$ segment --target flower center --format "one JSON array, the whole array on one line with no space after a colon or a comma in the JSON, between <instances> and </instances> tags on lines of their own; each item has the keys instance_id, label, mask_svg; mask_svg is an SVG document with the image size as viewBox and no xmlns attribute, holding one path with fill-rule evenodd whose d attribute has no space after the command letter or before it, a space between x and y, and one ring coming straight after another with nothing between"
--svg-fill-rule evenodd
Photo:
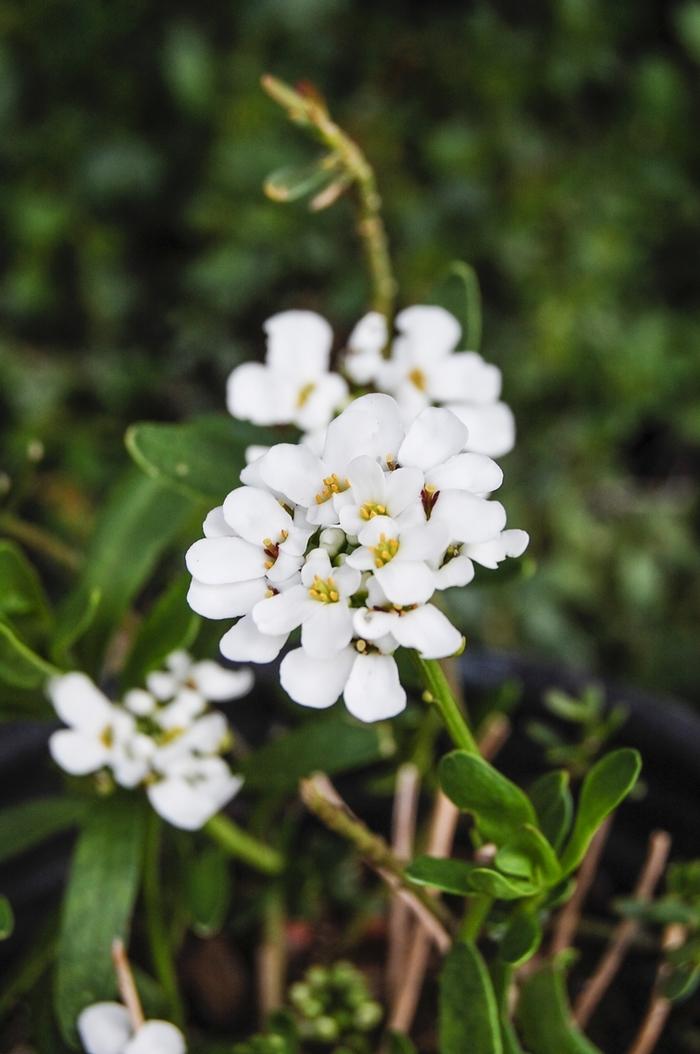
<instances>
[{"instance_id":1,"label":"flower center","mask_svg":"<svg viewBox=\"0 0 700 1054\"><path fill-rule=\"evenodd\" d=\"M387 514L387 509L385 505L373 502L366 502L361 507L359 511L359 515L362 519L367 521L377 516L382 516Z\"/></svg>"},{"instance_id":2,"label":"flower center","mask_svg":"<svg viewBox=\"0 0 700 1054\"><path fill-rule=\"evenodd\" d=\"M375 567L380 568L390 562L398 552L400 544L398 538L388 539L384 533L380 534L378 545L370 548L374 558Z\"/></svg>"},{"instance_id":3,"label":"flower center","mask_svg":"<svg viewBox=\"0 0 700 1054\"><path fill-rule=\"evenodd\" d=\"M323 479L324 487L315 497L316 504L323 504L334 496L334 494L342 493L349 488L349 483L347 479L341 481L336 474L332 474Z\"/></svg>"},{"instance_id":4,"label":"flower center","mask_svg":"<svg viewBox=\"0 0 700 1054\"><path fill-rule=\"evenodd\" d=\"M264 567L268 570L273 566L279 555L280 545L288 538L288 531L282 530L279 535L279 539L276 543L269 537L263 539L262 545L264 554L270 558L264 562Z\"/></svg>"},{"instance_id":5,"label":"flower center","mask_svg":"<svg viewBox=\"0 0 700 1054\"><path fill-rule=\"evenodd\" d=\"M308 591L310 598L323 604L337 603L341 599L334 579L330 577L324 580L318 575L316 575L311 586Z\"/></svg>"},{"instance_id":6,"label":"flower center","mask_svg":"<svg viewBox=\"0 0 700 1054\"><path fill-rule=\"evenodd\" d=\"M421 492L421 499L425 514L427 519L430 519L431 514L440 493L433 485L427 484Z\"/></svg>"},{"instance_id":7,"label":"flower center","mask_svg":"<svg viewBox=\"0 0 700 1054\"><path fill-rule=\"evenodd\" d=\"M408 373L408 378L415 387L420 391L425 391L427 387L427 379L425 373L420 369L416 367Z\"/></svg>"},{"instance_id":8,"label":"flower center","mask_svg":"<svg viewBox=\"0 0 700 1054\"><path fill-rule=\"evenodd\" d=\"M301 409L306 403L317 386L314 382L309 382L299 389L296 402L297 408Z\"/></svg>"},{"instance_id":9,"label":"flower center","mask_svg":"<svg viewBox=\"0 0 700 1054\"><path fill-rule=\"evenodd\" d=\"M109 750L114 745L114 735L113 728L107 724L101 732L99 738L100 742Z\"/></svg>"}]
</instances>

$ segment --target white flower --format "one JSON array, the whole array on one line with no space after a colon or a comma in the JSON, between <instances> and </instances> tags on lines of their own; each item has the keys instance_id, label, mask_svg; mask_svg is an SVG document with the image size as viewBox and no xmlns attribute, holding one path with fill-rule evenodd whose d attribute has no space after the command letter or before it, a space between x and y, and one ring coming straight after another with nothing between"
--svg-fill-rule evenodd
<instances>
[{"instance_id":1,"label":"white flower","mask_svg":"<svg viewBox=\"0 0 700 1054\"><path fill-rule=\"evenodd\" d=\"M187 830L199 829L229 801L233 798L242 785L243 780L233 775L225 762L220 757L187 754L169 763L163 778L147 786L147 795L152 806L162 817L174 826Z\"/></svg>"},{"instance_id":2,"label":"white flower","mask_svg":"<svg viewBox=\"0 0 700 1054\"><path fill-rule=\"evenodd\" d=\"M263 425L290 423L309 433L324 427L348 395L347 384L340 375L329 371L332 331L326 320L314 312L293 310L280 313L268 319L264 326L267 337L266 364L248 363L234 369L228 380L227 401L230 413L235 417Z\"/></svg>"},{"instance_id":3,"label":"white flower","mask_svg":"<svg viewBox=\"0 0 700 1054\"><path fill-rule=\"evenodd\" d=\"M171 1023L159 1020L146 1021L135 1031L127 1008L116 1002L103 1002L91 1005L82 1011L77 1022L78 1033L86 1054L185 1054L186 1046L183 1034Z\"/></svg>"},{"instance_id":4,"label":"white flower","mask_svg":"<svg viewBox=\"0 0 700 1054\"><path fill-rule=\"evenodd\" d=\"M356 636L370 642L384 639L389 635L398 646L414 649L425 659L445 658L458 652L463 645L463 637L442 612L430 603L404 609L393 607L368 609L363 608L356 611L354 617L354 629Z\"/></svg>"},{"instance_id":5,"label":"white flower","mask_svg":"<svg viewBox=\"0 0 700 1054\"><path fill-rule=\"evenodd\" d=\"M133 717L110 702L84 673L72 672L50 679L47 690L56 713L69 728L54 732L49 739L50 753L58 765L71 775L86 775L120 761L125 743L134 732L135 724Z\"/></svg>"},{"instance_id":6,"label":"white flower","mask_svg":"<svg viewBox=\"0 0 700 1054\"><path fill-rule=\"evenodd\" d=\"M344 367L349 377L357 384L366 385L375 379L382 363L382 352L388 341L388 329L386 319L380 312L370 312L357 323L348 340L347 349L344 361Z\"/></svg>"},{"instance_id":7,"label":"white flower","mask_svg":"<svg viewBox=\"0 0 700 1054\"><path fill-rule=\"evenodd\" d=\"M280 668L281 685L293 700L302 705L318 709L331 707L342 693L347 710L361 721L370 722L391 718L402 711L406 704L406 694L399 680L398 669L392 654L383 654L382 647L393 650L391 642L375 641L375 647L369 649L363 640L325 658L312 657L303 647L292 651L283 658Z\"/></svg>"},{"instance_id":8,"label":"white flower","mask_svg":"<svg viewBox=\"0 0 700 1054\"><path fill-rule=\"evenodd\" d=\"M253 610L252 615L258 629L266 635L287 634L298 626L302 626L302 646L311 656L322 657L345 648L352 638L353 622L350 602L361 583L361 572L346 564L334 568L325 549L317 549L308 556L301 574L301 583L277 595L259 602Z\"/></svg>"},{"instance_id":9,"label":"white flower","mask_svg":"<svg viewBox=\"0 0 700 1054\"><path fill-rule=\"evenodd\" d=\"M147 687L158 700L174 699L183 688L199 694L204 701L225 701L241 697L249 692L253 684L253 675L250 669L229 670L210 660L194 661L187 652L180 650L170 654L165 660L166 670L150 672L146 678Z\"/></svg>"},{"instance_id":10,"label":"white flower","mask_svg":"<svg viewBox=\"0 0 700 1054\"><path fill-rule=\"evenodd\" d=\"M406 527L386 516L375 516L363 527L358 536L360 546L346 558L349 565L363 571L371 571L389 600L393 603L401 605L425 603L435 591L435 579L430 563L438 561L448 545L449 537L446 527L437 521Z\"/></svg>"}]
</instances>

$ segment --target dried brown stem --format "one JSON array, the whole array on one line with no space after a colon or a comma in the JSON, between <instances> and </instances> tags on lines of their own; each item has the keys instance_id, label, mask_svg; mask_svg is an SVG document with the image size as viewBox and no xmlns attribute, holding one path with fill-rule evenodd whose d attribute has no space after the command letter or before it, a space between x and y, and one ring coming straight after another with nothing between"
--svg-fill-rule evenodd
<instances>
[{"instance_id":1,"label":"dried brown stem","mask_svg":"<svg viewBox=\"0 0 700 1054\"><path fill-rule=\"evenodd\" d=\"M639 1030L627 1054L651 1054L657 1045L672 1007L672 1003L662 992L662 987L670 972L670 967L666 961L662 961L658 969L653 991L643 1020ZM671 950L680 946L685 939L685 928L676 923L666 926L662 940L663 950Z\"/></svg>"},{"instance_id":2,"label":"dried brown stem","mask_svg":"<svg viewBox=\"0 0 700 1054\"><path fill-rule=\"evenodd\" d=\"M584 1028L611 984L640 928L637 919L625 919L614 930L608 947L599 962L593 974L585 984L574 1006L574 1018L579 1025ZM633 894L635 900L646 902L650 900L665 868L671 845L670 835L663 831L657 831L650 836L647 855Z\"/></svg>"},{"instance_id":3,"label":"dried brown stem","mask_svg":"<svg viewBox=\"0 0 700 1054\"><path fill-rule=\"evenodd\" d=\"M129 1014L134 1031L136 1031L144 1024L145 1018L129 961L123 941L117 938L113 941L111 952L121 999Z\"/></svg>"},{"instance_id":4,"label":"dried brown stem","mask_svg":"<svg viewBox=\"0 0 700 1054\"><path fill-rule=\"evenodd\" d=\"M392 823L392 850L397 859L404 863L413 855L417 811L420 783L420 772L415 765L408 763L400 767L397 774ZM395 994L403 969L410 940L412 918L409 910L400 898L392 898L388 923L388 951L386 969L386 987L390 997Z\"/></svg>"},{"instance_id":5,"label":"dried brown stem","mask_svg":"<svg viewBox=\"0 0 700 1054\"><path fill-rule=\"evenodd\" d=\"M572 896L560 912L555 923L550 953L554 956L569 948L572 944L578 927L583 905L596 874L612 822L612 813L599 828L592 840L577 876L576 886Z\"/></svg>"},{"instance_id":6,"label":"dried brown stem","mask_svg":"<svg viewBox=\"0 0 700 1054\"><path fill-rule=\"evenodd\" d=\"M283 1004L287 963L287 952L285 936L285 913L281 897L274 892L268 900L265 908L263 938L257 952L256 964L258 995L258 1006L261 1022L264 1023L272 1012L280 1008Z\"/></svg>"}]
</instances>

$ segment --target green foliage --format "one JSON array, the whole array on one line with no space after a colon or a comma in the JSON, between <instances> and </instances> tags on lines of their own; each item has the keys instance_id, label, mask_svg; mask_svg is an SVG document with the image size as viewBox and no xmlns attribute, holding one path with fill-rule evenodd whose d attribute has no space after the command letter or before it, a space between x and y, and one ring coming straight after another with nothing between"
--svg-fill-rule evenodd
<instances>
[{"instance_id":1,"label":"green foliage","mask_svg":"<svg viewBox=\"0 0 700 1054\"><path fill-rule=\"evenodd\" d=\"M7 860L28 850L39 844L48 837L75 826L83 820L89 807L89 801L66 796L50 798L37 798L0 811L0 862Z\"/></svg>"},{"instance_id":2,"label":"green foliage","mask_svg":"<svg viewBox=\"0 0 700 1054\"><path fill-rule=\"evenodd\" d=\"M573 816L573 801L569 788L569 774L562 770L545 773L530 787L529 796L536 811L538 823L542 831L555 850L559 851L570 829Z\"/></svg>"},{"instance_id":3,"label":"green foliage","mask_svg":"<svg viewBox=\"0 0 700 1054\"><path fill-rule=\"evenodd\" d=\"M136 635L122 674L122 683L124 687L142 684L147 673L162 665L164 659L177 649L187 649L195 638L200 624L200 618L187 606L186 597L190 579L186 575L175 578L149 610L140 626Z\"/></svg>"},{"instance_id":4,"label":"green foliage","mask_svg":"<svg viewBox=\"0 0 700 1054\"><path fill-rule=\"evenodd\" d=\"M115 979L111 956L112 941L116 938L126 939L140 878L144 835L144 809L130 796L115 796L95 803L79 838L74 854L64 901L55 980L55 1011L64 1037L70 1041L75 1036L75 1022L80 1011L89 1004L114 997Z\"/></svg>"},{"instance_id":5,"label":"green foliage","mask_svg":"<svg viewBox=\"0 0 700 1054\"><path fill-rule=\"evenodd\" d=\"M536 914L529 910L517 910L511 917L499 946L499 956L506 963L513 967L517 967L530 959L537 951L542 940L542 930Z\"/></svg>"},{"instance_id":6,"label":"green foliage","mask_svg":"<svg viewBox=\"0 0 700 1054\"><path fill-rule=\"evenodd\" d=\"M351 723L347 717L333 715L304 723L297 728L265 744L245 760L242 770L248 787L284 791L294 788L301 778L320 770L330 775L358 768L391 756L396 748L390 732L385 733L381 727Z\"/></svg>"},{"instance_id":7,"label":"green foliage","mask_svg":"<svg viewBox=\"0 0 700 1054\"><path fill-rule=\"evenodd\" d=\"M51 620L49 604L43 588L35 570L18 547L10 541L0 540L0 620L9 623L18 633L29 639L48 628Z\"/></svg>"},{"instance_id":8,"label":"green foliage","mask_svg":"<svg viewBox=\"0 0 700 1054\"><path fill-rule=\"evenodd\" d=\"M439 766L439 780L444 793L461 809L473 813L479 834L486 840L502 844L523 824L534 823L536 819L533 807L524 792L483 759L462 751L454 751L442 759Z\"/></svg>"},{"instance_id":9,"label":"green foliage","mask_svg":"<svg viewBox=\"0 0 700 1054\"><path fill-rule=\"evenodd\" d=\"M633 789L641 769L641 758L636 751L624 748L606 755L596 763L584 779L579 798L573 830L561 856L561 868L565 875L576 868L584 857L593 835L603 821Z\"/></svg>"},{"instance_id":10,"label":"green foliage","mask_svg":"<svg viewBox=\"0 0 700 1054\"><path fill-rule=\"evenodd\" d=\"M221 929L230 903L232 886L231 879L230 862L223 852L215 846L205 848L188 860L185 881L185 900L195 934L200 937L209 937L217 933Z\"/></svg>"},{"instance_id":11,"label":"green foliage","mask_svg":"<svg viewBox=\"0 0 700 1054\"><path fill-rule=\"evenodd\" d=\"M573 1023L567 1000L564 977L564 970L561 964L548 964L527 979L521 990L517 1013L518 1020L527 1046L535 1054L601 1054L597 1047L590 1043Z\"/></svg>"},{"instance_id":12,"label":"green foliage","mask_svg":"<svg viewBox=\"0 0 700 1054\"><path fill-rule=\"evenodd\" d=\"M11 936L14 929L14 915L11 904L6 896L0 894L0 941L6 940Z\"/></svg>"},{"instance_id":13,"label":"green foliage","mask_svg":"<svg viewBox=\"0 0 700 1054\"><path fill-rule=\"evenodd\" d=\"M544 695L544 705L554 717L567 723L575 738L573 742L550 724L532 720L528 726L528 735L543 746L549 765L565 765L575 777L583 777L602 747L616 734L628 716L625 707L619 705L608 708L602 691L597 685L590 685L583 692L580 698L576 699L559 690L551 690Z\"/></svg>"},{"instance_id":14,"label":"green foliage","mask_svg":"<svg viewBox=\"0 0 700 1054\"><path fill-rule=\"evenodd\" d=\"M477 948L472 943L458 942L449 953L442 968L440 983L439 1046L441 1054L463 1054L468 1050L473 1054L503 1054L497 1001L486 966Z\"/></svg>"}]
</instances>

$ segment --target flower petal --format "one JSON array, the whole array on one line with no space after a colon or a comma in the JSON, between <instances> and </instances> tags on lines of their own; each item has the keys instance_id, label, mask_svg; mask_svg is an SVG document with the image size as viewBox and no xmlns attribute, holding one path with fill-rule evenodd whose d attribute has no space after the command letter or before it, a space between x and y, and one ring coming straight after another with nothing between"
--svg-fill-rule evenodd
<instances>
[{"instance_id":1,"label":"flower petal","mask_svg":"<svg viewBox=\"0 0 700 1054\"><path fill-rule=\"evenodd\" d=\"M420 469L409 467L401 467L392 472L388 473L386 481L386 502L389 513L392 517L397 517L413 502L419 502L425 479L424 474Z\"/></svg>"},{"instance_id":2,"label":"flower petal","mask_svg":"<svg viewBox=\"0 0 700 1054\"><path fill-rule=\"evenodd\" d=\"M280 668L280 680L283 688L294 701L302 705L322 710L333 705L343 690L357 653L351 646L327 658L312 658L301 648L289 652L282 661Z\"/></svg>"},{"instance_id":3,"label":"flower petal","mask_svg":"<svg viewBox=\"0 0 700 1054\"><path fill-rule=\"evenodd\" d=\"M305 618L314 613L314 602L309 596L307 588L302 585L298 585L276 595L259 601L252 611L252 617L258 630L263 634L272 635L279 635L288 634L294 629L301 625Z\"/></svg>"},{"instance_id":4,"label":"flower petal","mask_svg":"<svg viewBox=\"0 0 700 1054\"><path fill-rule=\"evenodd\" d=\"M465 490L478 495L491 493L500 487L503 479L503 472L495 461L485 455L471 452L463 452L452 457L426 474L426 481L437 490Z\"/></svg>"},{"instance_id":5,"label":"flower petal","mask_svg":"<svg viewBox=\"0 0 700 1054\"><path fill-rule=\"evenodd\" d=\"M466 428L458 418L448 410L435 407L427 407L416 417L399 449L398 458L400 464L418 467L426 471L441 463L464 449L467 442L468 433Z\"/></svg>"},{"instance_id":6,"label":"flower petal","mask_svg":"<svg viewBox=\"0 0 700 1054\"><path fill-rule=\"evenodd\" d=\"M365 455L361 455L349 463L347 470L347 477L351 485L354 499L358 506L368 502L375 503L383 503L385 498L385 474L375 458Z\"/></svg>"},{"instance_id":7,"label":"flower petal","mask_svg":"<svg viewBox=\"0 0 700 1054\"><path fill-rule=\"evenodd\" d=\"M428 391L432 400L441 403L448 403L461 400L465 402L481 404L494 402L498 399L501 389L501 371L495 366L485 362L477 352L460 352L452 355L435 364L429 375Z\"/></svg>"},{"instance_id":8,"label":"flower petal","mask_svg":"<svg viewBox=\"0 0 700 1054\"><path fill-rule=\"evenodd\" d=\"M431 514L431 520L438 520L447 526L452 540L464 543L484 542L498 536L505 526L506 520L505 508L499 502L486 500L463 491L445 491L440 494Z\"/></svg>"},{"instance_id":9,"label":"flower petal","mask_svg":"<svg viewBox=\"0 0 700 1054\"><path fill-rule=\"evenodd\" d=\"M371 355L379 356L388 340L388 328L385 316L378 311L371 311L361 318L352 331L348 339L347 346L351 351Z\"/></svg>"},{"instance_id":10,"label":"flower petal","mask_svg":"<svg viewBox=\"0 0 700 1054\"><path fill-rule=\"evenodd\" d=\"M270 425L288 420L280 397L282 393L271 370L259 363L245 363L232 371L227 380L226 399L228 411L235 419L252 421L256 425Z\"/></svg>"},{"instance_id":11,"label":"flower petal","mask_svg":"<svg viewBox=\"0 0 700 1054\"><path fill-rule=\"evenodd\" d=\"M188 604L195 613L210 619L221 619L239 617L249 612L255 604L266 595L267 585L262 576L248 581L214 585L206 584L193 579L187 595Z\"/></svg>"},{"instance_id":12,"label":"flower petal","mask_svg":"<svg viewBox=\"0 0 700 1054\"><path fill-rule=\"evenodd\" d=\"M417 561L394 560L380 568L375 569L374 573L388 599L393 603L402 606L426 602L433 594L435 590L435 582L434 573L425 563Z\"/></svg>"},{"instance_id":13,"label":"flower petal","mask_svg":"<svg viewBox=\"0 0 700 1054\"><path fill-rule=\"evenodd\" d=\"M445 524L438 519L432 519L426 523L414 527L410 527L402 531L398 556L400 560L437 562L441 559L451 540L449 530Z\"/></svg>"},{"instance_id":14,"label":"flower petal","mask_svg":"<svg viewBox=\"0 0 700 1054\"><path fill-rule=\"evenodd\" d=\"M390 656L375 654L363 655L358 653L343 693L346 707L352 715L364 722L371 722L390 718L404 710L406 703L406 694L399 681L398 670L395 660Z\"/></svg>"},{"instance_id":15,"label":"flower petal","mask_svg":"<svg viewBox=\"0 0 700 1054\"><path fill-rule=\"evenodd\" d=\"M194 664L191 670L191 677L197 688L207 701L224 701L242 697L251 690L254 680L253 672L249 669L241 669L233 670L224 668L212 660L203 660Z\"/></svg>"},{"instance_id":16,"label":"flower petal","mask_svg":"<svg viewBox=\"0 0 700 1054\"><path fill-rule=\"evenodd\" d=\"M369 608L362 608L355 611L353 622L356 636L369 641L375 641L391 633L394 623L399 617L397 613L393 611L374 610Z\"/></svg>"},{"instance_id":17,"label":"flower petal","mask_svg":"<svg viewBox=\"0 0 700 1054\"><path fill-rule=\"evenodd\" d=\"M323 658L342 650L350 643L353 633L353 622L351 610L347 604L342 602L325 605L316 603L317 611L303 623L301 639L302 647L311 657Z\"/></svg>"},{"instance_id":18,"label":"flower petal","mask_svg":"<svg viewBox=\"0 0 700 1054\"><path fill-rule=\"evenodd\" d=\"M124 1049L124 1054L185 1054L186 1048L184 1036L176 1026L168 1022L159 1020L151 1020L144 1023L133 1038Z\"/></svg>"},{"instance_id":19,"label":"flower petal","mask_svg":"<svg viewBox=\"0 0 700 1054\"><path fill-rule=\"evenodd\" d=\"M227 495L223 506L225 519L241 538L254 545L263 545L267 537L277 543L283 531L289 532L292 527L292 520L289 514L272 494L262 489L244 486L235 489Z\"/></svg>"},{"instance_id":20,"label":"flower petal","mask_svg":"<svg viewBox=\"0 0 700 1054\"><path fill-rule=\"evenodd\" d=\"M333 334L329 323L319 314L306 310L290 310L274 314L263 325L267 338L266 362L273 371L306 379L318 377L328 370Z\"/></svg>"},{"instance_id":21,"label":"flower petal","mask_svg":"<svg viewBox=\"0 0 700 1054\"><path fill-rule=\"evenodd\" d=\"M431 604L426 604L406 613L397 619L392 629L393 636L401 646L416 649L424 659L441 658L453 655L459 650L463 642L463 637L442 612Z\"/></svg>"},{"instance_id":22,"label":"flower petal","mask_svg":"<svg viewBox=\"0 0 700 1054\"><path fill-rule=\"evenodd\" d=\"M335 412L348 397L348 384L339 374L332 372L321 377L317 380L295 415L295 420L298 427L305 431L314 432L325 427L333 417Z\"/></svg>"},{"instance_id":23,"label":"flower petal","mask_svg":"<svg viewBox=\"0 0 700 1054\"><path fill-rule=\"evenodd\" d=\"M50 679L47 686L47 693L59 718L67 725L84 730L98 730L111 722L114 708L110 702L86 674L79 672L69 672Z\"/></svg>"},{"instance_id":24,"label":"flower petal","mask_svg":"<svg viewBox=\"0 0 700 1054\"><path fill-rule=\"evenodd\" d=\"M435 305L414 305L403 310L397 315L395 323L397 331L407 340L412 356L417 361L423 361L432 365L436 359L445 356L458 345L461 335L461 326L455 317L442 307Z\"/></svg>"},{"instance_id":25,"label":"flower petal","mask_svg":"<svg viewBox=\"0 0 700 1054\"><path fill-rule=\"evenodd\" d=\"M323 459L329 470L344 477L349 463L355 458L363 454L383 461L388 455L395 456L404 435L399 408L395 400L384 394L369 394L354 400L328 427L323 455Z\"/></svg>"},{"instance_id":26,"label":"flower petal","mask_svg":"<svg viewBox=\"0 0 700 1054\"><path fill-rule=\"evenodd\" d=\"M282 634L274 636L261 633L257 628L250 614L240 619L220 640L220 650L223 656L232 661L245 662L266 663L275 659L286 642L288 634Z\"/></svg>"},{"instance_id":27,"label":"flower petal","mask_svg":"<svg viewBox=\"0 0 700 1054\"><path fill-rule=\"evenodd\" d=\"M322 488L322 479L325 474L321 460L309 450L303 446L281 442L271 447L256 464L256 468L262 481L273 490L284 495L296 504L307 506L313 502L315 494Z\"/></svg>"},{"instance_id":28,"label":"flower petal","mask_svg":"<svg viewBox=\"0 0 700 1054\"><path fill-rule=\"evenodd\" d=\"M80 1013L77 1022L77 1028L81 1042L87 1054L123 1054L126 1045L132 1034L132 1030L129 1013L125 1007L115 1002L101 1002L89 1006Z\"/></svg>"},{"instance_id":29,"label":"flower petal","mask_svg":"<svg viewBox=\"0 0 700 1054\"><path fill-rule=\"evenodd\" d=\"M202 538L194 543L187 552L185 560L187 568L194 578L206 585L224 585L232 583L246 582L265 574L264 555L261 548L237 537Z\"/></svg>"},{"instance_id":30,"label":"flower petal","mask_svg":"<svg viewBox=\"0 0 700 1054\"><path fill-rule=\"evenodd\" d=\"M222 506L218 506L209 511L205 518L202 529L205 537L209 538L230 536L234 533L224 518Z\"/></svg>"},{"instance_id":31,"label":"flower petal","mask_svg":"<svg viewBox=\"0 0 700 1054\"><path fill-rule=\"evenodd\" d=\"M55 762L66 772L72 775L85 775L96 771L108 763L109 759L109 749L95 736L87 735L77 731L69 730L60 730L53 733L49 739L49 751Z\"/></svg>"},{"instance_id":32,"label":"flower petal","mask_svg":"<svg viewBox=\"0 0 700 1054\"><path fill-rule=\"evenodd\" d=\"M504 402L483 405L471 404L450 404L448 408L464 423L468 430L469 436L466 446L468 450L488 455L497 458L507 454L515 446L515 421L511 410Z\"/></svg>"},{"instance_id":33,"label":"flower petal","mask_svg":"<svg viewBox=\"0 0 700 1054\"><path fill-rule=\"evenodd\" d=\"M459 554L448 561L434 572L436 589L441 590L453 587L463 587L473 580L475 572L472 561L465 555Z\"/></svg>"},{"instance_id":34,"label":"flower petal","mask_svg":"<svg viewBox=\"0 0 700 1054\"><path fill-rule=\"evenodd\" d=\"M526 550L530 538L526 532L512 529L503 531L500 535L487 541L467 546L466 551L470 558L485 567L494 569L507 557L519 557Z\"/></svg>"}]
</instances>

